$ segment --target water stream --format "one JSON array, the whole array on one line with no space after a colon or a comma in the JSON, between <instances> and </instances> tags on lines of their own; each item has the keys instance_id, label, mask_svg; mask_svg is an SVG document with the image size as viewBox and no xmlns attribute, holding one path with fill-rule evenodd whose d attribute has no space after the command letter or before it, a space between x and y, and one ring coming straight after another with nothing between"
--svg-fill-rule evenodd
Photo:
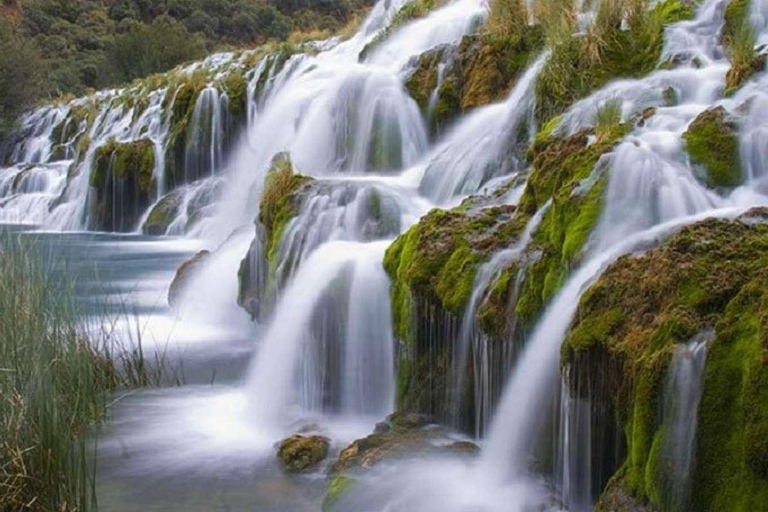
<instances>
[{"instance_id":1,"label":"water stream","mask_svg":"<svg viewBox=\"0 0 768 512\"><path fill-rule=\"evenodd\" d=\"M485 0L453 0L398 28L372 47L405 2L381 0L352 38L325 40L299 53L262 55L253 64L246 55L220 54L176 71L176 79L153 89L118 89L27 113L0 175L0 221L59 253L80 274L78 293L85 304L105 303L134 317L119 328L139 327L151 351L183 362L177 385L118 396L111 410L114 417L99 439L99 497L107 510L317 510L327 485L321 474L286 477L274 459L274 442L305 428L329 436L333 454L367 433L395 407L396 344L391 318L390 283L381 263L391 242L435 206L448 207L517 178L518 186L496 197L497 204L516 205L528 170L525 151L535 132L535 83L550 54L546 51L533 60L504 100L462 115L444 132L430 138L428 128L437 92L424 114L403 85L418 55L439 45L456 45L486 18L489 6ZM352 495L344 510L585 510L595 505L589 401L572 399L559 371L559 350L584 290L619 256L649 248L686 225L710 217L731 218L751 207L768 204L768 120L768 75L761 71L729 99L722 96L729 63L720 44L725 0L704 0L693 19L667 26L661 60L675 60L673 69L659 69L642 78L614 80L569 108L554 132L568 135L595 124L597 110L608 101L619 101L624 122L651 106L656 111L599 160L585 186L606 178L603 212L576 266L532 330L499 350L480 332L475 314L501 272L522 261L551 204L541 207L515 242L492 255L478 270L466 309L458 318L446 411L472 410L469 430L483 449L478 461L444 459L389 466L377 470L363 497ZM92 168L104 148L143 142L150 145L153 164L147 207L134 218L113 217L112 230L130 233L88 233L100 216ZM672 473L686 475L693 466L692 451L707 341L704 337L679 348L670 367L664 403L664 420ZM698 114L719 105L739 120L739 151L746 173L744 185L727 191L708 188L685 152L683 134ZM288 152L296 171L312 178L271 255L266 252L263 228L258 222L259 200L274 155ZM177 267L202 248L211 251L189 280L175 308L167 306L168 289ZM184 99L183 81L208 80L190 105L187 137L179 144L169 112ZM246 80L242 126L236 125L224 79L241 70ZM244 258L260 289L248 313L238 306L238 271ZM768 41L767 2L753 1L750 19L761 43ZM672 477L665 493L671 509L685 507L687 480ZM536 451L557 436L557 468L545 468ZM139 234L160 209L169 217L153 238ZM472 406L462 403L468 368L472 368ZM465 427L461 419L446 413L452 427Z\"/></svg>"}]
</instances>

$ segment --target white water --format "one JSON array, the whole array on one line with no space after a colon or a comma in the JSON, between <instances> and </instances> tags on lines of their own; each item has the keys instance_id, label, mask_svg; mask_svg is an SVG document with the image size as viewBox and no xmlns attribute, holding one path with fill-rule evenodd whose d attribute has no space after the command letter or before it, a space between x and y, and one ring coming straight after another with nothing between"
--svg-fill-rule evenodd
<instances>
[{"instance_id":1,"label":"white water","mask_svg":"<svg viewBox=\"0 0 768 512\"><path fill-rule=\"evenodd\" d=\"M258 337L259 346L246 379L246 387L219 400L180 399L178 419L165 415L133 434L148 451L160 443L169 469L183 452L200 465L223 450L218 440L225 439L230 454L247 438L261 450L293 429L292 420L322 413L383 416L393 408L393 344L386 277L380 264L387 242L435 204L450 205L524 171L515 143L520 133L535 134L533 87L546 53L529 68L505 102L480 109L461 119L431 147L420 111L401 85L413 57L438 44L455 43L486 15L487 4L476 0L457 0L401 28L359 63L360 52L386 25L403 2L379 2L359 32L347 42L328 41L316 55L293 55L283 66L271 65L279 59L270 55L249 71L247 129L230 154L225 149L227 95L211 85L200 95L192 118L197 144L185 156L185 179L171 192L164 173L168 120L163 114L164 88L154 92L141 116L113 101L121 92L103 93L94 123L84 125L92 141L83 155L74 151L74 140L50 141L53 130L75 105L37 110L24 119L25 136L12 155L18 164L0 174L0 220L41 224L55 229L82 229L87 226L90 167L97 148L112 138L125 143L147 137L155 144L157 199L167 192L182 194L182 205L166 234L191 234L217 250L192 282L177 321L186 325L223 327L251 335L249 319L235 304L238 265L250 246L264 175L275 152L288 150L299 172L320 178L320 190L306 200L281 241L279 262L285 283ZM611 261L625 253L649 246L681 226L709 216L732 216L746 207L762 204L768 142L766 75L759 74L730 99L721 98L727 65L718 42L724 1L708 0L698 8L696 19L667 28L663 59L681 55L677 69L657 71L643 79L614 81L570 109L558 129L570 134L593 123L599 104L620 97L625 120L648 106L658 111L597 165L591 182L608 173L604 214L586 250L583 263L547 309L514 368L492 424L483 457L476 468L452 462L406 468L401 475L382 476L394 502L386 510L444 510L480 507L484 510L521 510L546 503L547 485L531 475L531 451L540 439L540 426L556 390L559 347L584 289ZM684 151L681 135L700 111L720 103L742 120L741 153L747 172L747 185L734 191L712 191L701 184ZM467 352L473 313L495 273L524 250L536 224L532 221L521 243L496 255L479 273L461 338ZM482 345L470 346L477 363L480 433L491 417L487 354ZM220 202L206 205L202 220L192 226L194 199L212 173L223 182ZM178 435L207 440L193 453L161 431L176 433L188 418L194 426ZM372 214L366 199L373 189L389 205L391 224ZM233 55L221 55L181 72L209 69L219 74L233 63ZM753 2L751 17L761 41L765 40L764 2ZM54 142L67 144L66 160L51 162ZM679 103L664 106L663 89L673 87ZM66 176L73 158L78 162L66 190ZM695 57L703 66L689 65Z\"/></svg>"},{"instance_id":2,"label":"white water","mask_svg":"<svg viewBox=\"0 0 768 512\"><path fill-rule=\"evenodd\" d=\"M707 345L714 337L714 331L709 330L701 333L685 345L680 345L674 354L667 374L663 406L664 416L662 428L665 436L663 456L666 460L659 466L665 469L663 492L663 500L670 510L680 510L688 508L689 484L695 461L694 457L699 404L703 387L703 376L707 351Z\"/></svg>"}]
</instances>

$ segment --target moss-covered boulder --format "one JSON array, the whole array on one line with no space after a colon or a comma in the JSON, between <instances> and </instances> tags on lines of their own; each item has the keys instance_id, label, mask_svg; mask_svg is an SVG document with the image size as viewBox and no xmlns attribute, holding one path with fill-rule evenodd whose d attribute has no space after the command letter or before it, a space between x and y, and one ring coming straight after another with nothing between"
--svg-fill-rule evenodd
<instances>
[{"instance_id":1,"label":"moss-covered boulder","mask_svg":"<svg viewBox=\"0 0 768 512\"><path fill-rule=\"evenodd\" d=\"M530 28L523 37L514 39L496 37L485 33L464 37L457 47L447 45L428 51L420 56L405 86L424 112L430 114L431 130L435 133L441 133L460 113L504 99L543 43L538 28Z\"/></svg>"},{"instance_id":2,"label":"moss-covered boulder","mask_svg":"<svg viewBox=\"0 0 768 512\"><path fill-rule=\"evenodd\" d=\"M739 153L738 134L738 127L735 121L722 106L704 111L692 122L683 136L686 143L686 148L692 162L704 169L704 178L708 185L715 187L732 187L740 185L743 179Z\"/></svg>"},{"instance_id":3,"label":"moss-covered boulder","mask_svg":"<svg viewBox=\"0 0 768 512\"><path fill-rule=\"evenodd\" d=\"M112 140L95 150L90 178L90 184L95 195L95 207L89 217L89 228L96 230L129 232L138 228L137 224L142 214L152 204L156 194L154 143L148 139L123 143Z\"/></svg>"},{"instance_id":4,"label":"moss-covered boulder","mask_svg":"<svg viewBox=\"0 0 768 512\"><path fill-rule=\"evenodd\" d=\"M663 480L668 477L661 452L667 434L663 408L664 381L672 356L678 345L690 341L701 332L713 332L707 353L698 417L689 420L696 423L696 436L693 448L689 500L683 508L690 511L768 510L768 325L768 211L761 208L732 221L708 220L684 229L657 248L639 256L625 256L614 263L582 297L574 321L561 350L564 364L570 365L569 384L575 395L592 388L599 378L605 391L591 398L623 432L627 443L626 458L601 502L608 504L617 492L654 508L667 509L669 503Z\"/></svg>"},{"instance_id":5,"label":"moss-covered boulder","mask_svg":"<svg viewBox=\"0 0 768 512\"><path fill-rule=\"evenodd\" d=\"M555 120L544 127L537 136L530 152L533 168L520 204L520 209L531 216L551 199L551 203L534 235L528 251L532 261L525 269L525 276L515 308L516 315L524 325L533 326L544 306L564 282L573 267L579 262L590 235L600 217L604 201L604 190L608 179L606 168L597 165L602 156L611 151L630 129L630 124L618 124L599 134L590 128L566 137L553 132Z\"/></svg>"},{"instance_id":6,"label":"moss-covered boulder","mask_svg":"<svg viewBox=\"0 0 768 512\"><path fill-rule=\"evenodd\" d=\"M183 198L180 191L176 191L165 195L153 206L142 227L143 234L158 236L166 234L170 225L178 215L181 208Z\"/></svg>"},{"instance_id":7,"label":"moss-covered boulder","mask_svg":"<svg viewBox=\"0 0 768 512\"><path fill-rule=\"evenodd\" d=\"M288 153L278 153L273 159L267 174L263 191L260 200L260 208L256 226L256 236L246 256L242 261L238 273L239 288L238 293L238 304L255 318L259 317L268 310L266 306L273 294L283 283L276 283L279 245L286 227L290 220L294 218L308 188L313 181L310 177L296 173Z\"/></svg>"},{"instance_id":8,"label":"moss-covered boulder","mask_svg":"<svg viewBox=\"0 0 768 512\"><path fill-rule=\"evenodd\" d=\"M191 279L211 254L208 250L203 250L194 255L194 256L180 265L170 285L168 295L168 302L171 307L178 307L181 299L186 288Z\"/></svg>"},{"instance_id":9,"label":"moss-covered boulder","mask_svg":"<svg viewBox=\"0 0 768 512\"><path fill-rule=\"evenodd\" d=\"M286 471L293 473L308 471L314 468L327 457L330 445L330 441L325 437L317 435L305 436L296 434L284 440L279 443L277 455Z\"/></svg>"}]
</instances>

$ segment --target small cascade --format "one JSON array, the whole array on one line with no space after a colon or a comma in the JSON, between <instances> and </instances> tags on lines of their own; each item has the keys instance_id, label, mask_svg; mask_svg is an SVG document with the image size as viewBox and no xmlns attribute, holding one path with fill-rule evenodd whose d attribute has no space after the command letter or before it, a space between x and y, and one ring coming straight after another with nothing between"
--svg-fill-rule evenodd
<instances>
[{"instance_id":1,"label":"small cascade","mask_svg":"<svg viewBox=\"0 0 768 512\"><path fill-rule=\"evenodd\" d=\"M426 17L411 22L400 28L372 51L366 54L365 62L397 71L402 70L411 58L439 45L456 42L479 26L487 16L489 6L485 0L464 0L449 2Z\"/></svg>"},{"instance_id":2,"label":"small cascade","mask_svg":"<svg viewBox=\"0 0 768 512\"><path fill-rule=\"evenodd\" d=\"M70 166L70 161L64 161L47 164L36 164L18 165L5 169L0 176L0 219L4 222L23 224L39 224L44 222L48 214L49 203L60 194L66 182L67 172Z\"/></svg>"},{"instance_id":3,"label":"small cascade","mask_svg":"<svg viewBox=\"0 0 768 512\"><path fill-rule=\"evenodd\" d=\"M473 390L472 403L474 407L474 429L475 437L482 437L490 424L491 413L500 394L503 378L511 366L515 351L513 333L509 333L509 340L490 340L477 324L476 315L478 309L489 292L489 286L499 277L500 273L514 262L519 261L551 203L549 200L531 219L517 241L512 246L497 253L479 269L468 305L464 313L460 331L457 338L458 346L454 351L454 369L453 373L456 377L452 393L447 394L447 410L453 409L456 416L453 420L455 426L460 427L460 417L464 409L460 403L466 399L463 395L468 365L471 365ZM520 270L514 278L519 282ZM498 345L501 345L501 353L498 353ZM451 402L459 405L451 407Z\"/></svg>"},{"instance_id":4,"label":"small cascade","mask_svg":"<svg viewBox=\"0 0 768 512\"><path fill-rule=\"evenodd\" d=\"M224 163L225 143L232 129L232 121L229 117L229 99L225 93L220 93L214 86L208 86L200 92L192 116L190 131L187 139L184 170L185 183L191 183L202 178L217 174L221 169Z\"/></svg>"},{"instance_id":5,"label":"small cascade","mask_svg":"<svg viewBox=\"0 0 768 512\"><path fill-rule=\"evenodd\" d=\"M479 192L493 177L513 175L521 170L521 149L527 146L535 131L533 124L534 90L535 80L547 58L546 52L529 68L516 84L508 99L504 103L488 106L473 113L452 129L429 155L420 187L420 193L440 204L449 203L459 197ZM525 140L519 141L521 135Z\"/></svg>"},{"instance_id":6,"label":"small cascade","mask_svg":"<svg viewBox=\"0 0 768 512\"><path fill-rule=\"evenodd\" d=\"M552 300L540 319L512 373L494 417L487 446L480 463L480 470L489 477L503 483L511 478L519 478L528 471L529 459L536 444L538 429L546 419L547 414L555 397L559 349L578 306L580 295L593 280L611 263L621 255L651 246L680 227L710 217L732 217L742 210L732 208L720 210L713 210L696 216L679 218L630 236L608 249L593 256L574 272L562 289Z\"/></svg>"},{"instance_id":7,"label":"small cascade","mask_svg":"<svg viewBox=\"0 0 768 512\"><path fill-rule=\"evenodd\" d=\"M388 349L392 344L388 299L385 287L379 286L388 280L379 263L388 244L384 241L367 244L348 242L330 242L319 247L304 263L279 300L272 320L265 334L263 345L253 363L248 382L250 392L252 418L261 425L271 428L286 420L286 411L298 405L317 412L328 411L367 412L372 408L381 413L391 407L392 357ZM360 300L361 294L383 307L375 310L351 304L352 299ZM363 377L370 383L387 383L388 387L358 386ZM341 369L356 369L352 373Z\"/></svg>"},{"instance_id":8,"label":"small cascade","mask_svg":"<svg viewBox=\"0 0 768 512\"><path fill-rule=\"evenodd\" d=\"M695 462L694 458L698 411L703 385L703 376L707 351L707 344L714 339L714 330L708 330L701 333L685 345L680 345L674 354L668 370L664 391L663 414L664 449L661 456L665 459L660 465L664 469L662 493L665 505L668 510L685 510L689 508L690 478L693 472Z\"/></svg>"},{"instance_id":9,"label":"small cascade","mask_svg":"<svg viewBox=\"0 0 768 512\"><path fill-rule=\"evenodd\" d=\"M20 140L11 153L10 161L18 163L44 163L49 162L52 152L51 140L54 130L65 118L69 111L67 107L58 107L54 106L38 109L22 117L21 121Z\"/></svg>"},{"instance_id":10,"label":"small cascade","mask_svg":"<svg viewBox=\"0 0 768 512\"><path fill-rule=\"evenodd\" d=\"M585 356L569 364L562 370L558 408L556 418L558 427L554 431L555 437L554 486L560 501L572 511L591 511L598 497L613 474L620 466L626 454L625 437L622 429L617 420L617 412L610 406L612 402L607 391L610 377L606 373L590 371L596 362Z\"/></svg>"}]
</instances>

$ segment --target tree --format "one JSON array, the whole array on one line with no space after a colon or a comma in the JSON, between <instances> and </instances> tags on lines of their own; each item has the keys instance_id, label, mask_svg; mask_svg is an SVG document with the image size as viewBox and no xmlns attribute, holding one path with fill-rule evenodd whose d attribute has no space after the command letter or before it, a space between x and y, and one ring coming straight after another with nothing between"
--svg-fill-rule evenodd
<instances>
[{"instance_id":1,"label":"tree","mask_svg":"<svg viewBox=\"0 0 768 512\"><path fill-rule=\"evenodd\" d=\"M40 91L40 58L37 48L29 41L22 38L7 18L0 16L0 48L4 48L0 55L0 137L12 128L17 117L23 109L34 103L38 98Z\"/></svg>"},{"instance_id":2,"label":"tree","mask_svg":"<svg viewBox=\"0 0 768 512\"><path fill-rule=\"evenodd\" d=\"M110 52L110 59L117 73L116 80L121 81L128 81L155 73L167 70L181 63L201 58L206 54L205 43L198 35L192 34L179 22L169 16L164 15L156 18L151 25L143 24L137 24L133 26L125 33L117 36Z\"/></svg>"}]
</instances>

